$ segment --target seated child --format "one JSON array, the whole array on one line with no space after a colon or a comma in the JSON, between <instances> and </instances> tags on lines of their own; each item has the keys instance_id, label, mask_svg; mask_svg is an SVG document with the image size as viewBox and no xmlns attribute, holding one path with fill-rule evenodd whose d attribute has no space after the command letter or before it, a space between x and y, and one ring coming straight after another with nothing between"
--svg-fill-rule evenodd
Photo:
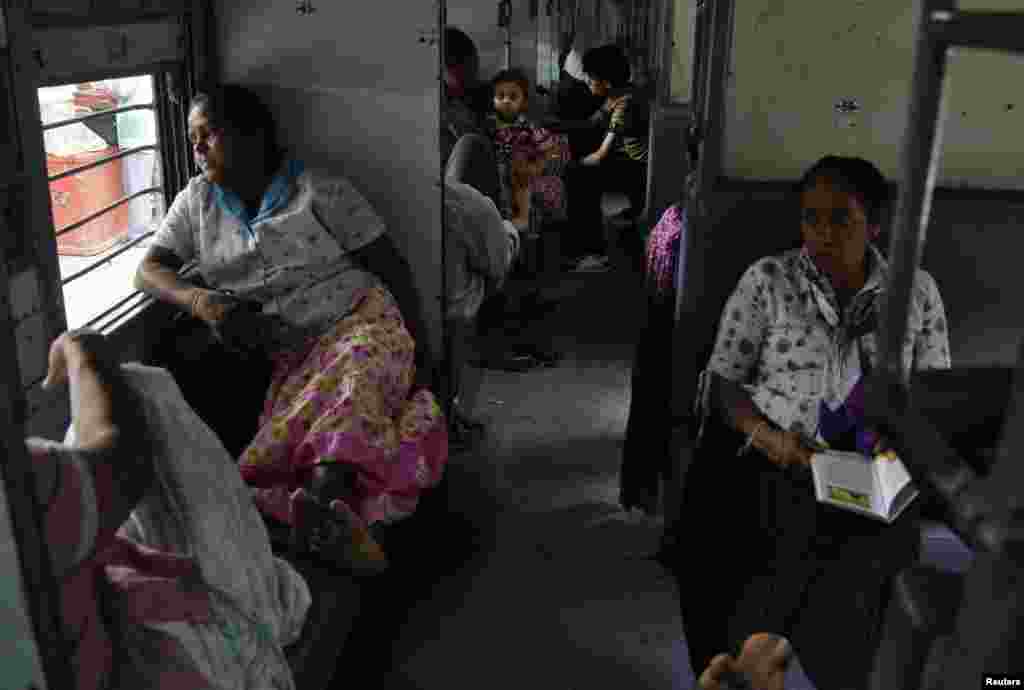
<instances>
[{"instance_id":1,"label":"seated child","mask_svg":"<svg viewBox=\"0 0 1024 690\"><path fill-rule=\"evenodd\" d=\"M562 182L558 176L568 156L568 148L564 138L534 124L525 116L528 107L529 80L521 70L511 69L500 72L492 81L494 92L494 111L485 120L485 130L494 143L501 183L501 211L504 218L511 220L520 229L526 229L532 205L544 221L565 219L565 206Z\"/></svg>"},{"instance_id":2,"label":"seated child","mask_svg":"<svg viewBox=\"0 0 1024 690\"><path fill-rule=\"evenodd\" d=\"M577 240L576 254L582 257L581 264L607 265L600 207L602 192L619 191L628 195L630 206L621 216L630 219L636 218L645 206L649 127L649 105L630 83L630 68L627 58L616 45L606 45L588 51L583 57L583 65L591 93L604 98L604 104L590 118L593 124L607 133L599 147L579 160L580 166L572 170L567 178L571 220Z\"/></svg>"},{"instance_id":3,"label":"seated child","mask_svg":"<svg viewBox=\"0 0 1024 690\"><path fill-rule=\"evenodd\" d=\"M605 103L591 118L604 126L608 132L599 148L580 161L584 166L604 169L602 189L622 191L628 194L631 203L630 216L635 217L642 210L645 200L650 111L648 101L638 94L629 80L630 70L629 63L622 51L613 44L589 50L582 59L592 94L605 97Z\"/></svg>"}]
</instances>

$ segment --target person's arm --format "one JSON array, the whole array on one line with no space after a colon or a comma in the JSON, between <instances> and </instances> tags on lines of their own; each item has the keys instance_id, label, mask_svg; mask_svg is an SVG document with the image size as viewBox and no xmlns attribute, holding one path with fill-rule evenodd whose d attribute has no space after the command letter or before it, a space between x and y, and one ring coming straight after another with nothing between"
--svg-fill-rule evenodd
<instances>
[{"instance_id":1,"label":"person's arm","mask_svg":"<svg viewBox=\"0 0 1024 690\"><path fill-rule=\"evenodd\" d=\"M922 325L915 337L913 355L913 370L944 369L951 368L948 324L943 301L933 277L924 271L920 271L917 289L921 292L922 312Z\"/></svg>"},{"instance_id":2,"label":"person's arm","mask_svg":"<svg viewBox=\"0 0 1024 690\"><path fill-rule=\"evenodd\" d=\"M68 383L75 442L68 450L87 463L93 477L116 477L116 481L104 482L108 490L100 492L99 533L112 533L118 529L151 486L154 479L151 439L141 397L128 383L108 342L100 333L88 331L70 331L58 337L50 348L48 373L43 385L46 390ZM58 469L51 464L36 462L34 466L36 470L38 495L44 497L53 495ZM29 446L40 442L35 439L29 439Z\"/></svg>"},{"instance_id":3,"label":"person's arm","mask_svg":"<svg viewBox=\"0 0 1024 690\"><path fill-rule=\"evenodd\" d=\"M765 454L769 459L781 466L796 465L808 465L814 452L804 441L801 435L792 431L781 429L757 408L748 392L738 383L717 374L712 378L712 399L715 403L718 411L729 425L751 441L751 446Z\"/></svg>"},{"instance_id":4,"label":"person's arm","mask_svg":"<svg viewBox=\"0 0 1024 690\"><path fill-rule=\"evenodd\" d=\"M135 288L160 301L171 304L213 326L220 323L236 301L228 298L220 293L190 284L180 276L179 271L196 253L188 200L189 188L178 194L153 238L153 242L141 261L134 277Z\"/></svg>"},{"instance_id":5,"label":"person's arm","mask_svg":"<svg viewBox=\"0 0 1024 690\"><path fill-rule=\"evenodd\" d=\"M597 150L583 158L581 162L585 165L590 166L595 166L600 164L610 153L617 137L617 133L609 131L606 135L600 146Z\"/></svg>"},{"instance_id":6,"label":"person's arm","mask_svg":"<svg viewBox=\"0 0 1024 690\"><path fill-rule=\"evenodd\" d=\"M603 141L597 150L582 159L583 164L589 166L599 165L610 153L618 136L624 125L628 103L626 97L620 97L612 106L612 115L609 129Z\"/></svg>"},{"instance_id":7,"label":"person's arm","mask_svg":"<svg viewBox=\"0 0 1024 690\"><path fill-rule=\"evenodd\" d=\"M751 445L781 465L810 462L810 450L801 442L799 434L780 429L754 404L749 393L741 384L756 370L761 354L761 348L770 326L767 299L760 296L771 294L766 280L765 263L774 260L765 259L748 268L724 308L718 333L708 369L711 373L711 405L725 423L751 441Z\"/></svg>"}]
</instances>

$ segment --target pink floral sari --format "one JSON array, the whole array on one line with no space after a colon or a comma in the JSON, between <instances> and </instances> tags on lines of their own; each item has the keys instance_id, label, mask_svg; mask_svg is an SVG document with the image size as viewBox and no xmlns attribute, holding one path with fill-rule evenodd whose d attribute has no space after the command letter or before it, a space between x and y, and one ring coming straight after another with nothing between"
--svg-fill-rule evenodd
<instances>
[{"instance_id":1,"label":"pink floral sari","mask_svg":"<svg viewBox=\"0 0 1024 690\"><path fill-rule=\"evenodd\" d=\"M422 491L439 483L448 454L447 428L441 408L429 389L411 390L415 374L413 340L390 293L375 287L357 297L354 312L332 326L325 334L295 351L278 355L256 437L240 457L240 470L246 482L257 489L255 499L261 510L285 523L292 524L290 496L316 464L347 463L357 469L356 493L349 507L368 524L398 520L413 513Z\"/></svg>"}]
</instances>

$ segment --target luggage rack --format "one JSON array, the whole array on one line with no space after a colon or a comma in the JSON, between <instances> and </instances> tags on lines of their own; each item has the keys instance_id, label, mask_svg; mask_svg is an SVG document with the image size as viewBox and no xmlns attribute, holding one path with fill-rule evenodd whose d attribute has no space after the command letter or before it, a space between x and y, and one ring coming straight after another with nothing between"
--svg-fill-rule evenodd
<instances>
[{"instance_id":1,"label":"luggage rack","mask_svg":"<svg viewBox=\"0 0 1024 690\"><path fill-rule=\"evenodd\" d=\"M939 438L937 430L921 420L905 397L910 376L902 357L915 276L921 261L937 172L945 113L945 81L948 56L953 49L970 48L1024 54L1024 12L961 11L950 0L921 0L918 20L911 97L903 149L901 190L890 241L890 268L881 322L878 381L886 391L881 409L889 409L905 428L894 432L900 439L909 473L943 499L958 531L977 551L976 563L962 576L916 568L901 574L904 589L897 588L893 602L914 629L912 643L897 655L913 667L900 686L906 690L973 687L982 682L983 675L1020 671L1019 653L1024 646L1024 591L1019 578L1024 562L1024 475L1019 456L1024 447L1024 346L1019 349L1002 434L990 473L979 479ZM872 688L895 687L886 668L876 667Z\"/></svg>"}]
</instances>

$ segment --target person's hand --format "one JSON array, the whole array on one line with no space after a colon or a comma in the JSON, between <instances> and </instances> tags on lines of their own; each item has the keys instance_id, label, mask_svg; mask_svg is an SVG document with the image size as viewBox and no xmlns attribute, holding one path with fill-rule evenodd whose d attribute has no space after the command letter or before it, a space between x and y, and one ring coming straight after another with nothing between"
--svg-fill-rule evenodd
<instances>
[{"instance_id":1,"label":"person's hand","mask_svg":"<svg viewBox=\"0 0 1024 690\"><path fill-rule=\"evenodd\" d=\"M595 154L589 154L581 159L580 162L583 166L592 167L600 165L601 161Z\"/></svg>"},{"instance_id":2,"label":"person's hand","mask_svg":"<svg viewBox=\"0 0 1024 690\"><path fill-rule=\"evenodd\" d=\"M219 321L211 325L215 336L219 340L229 349L246 356L264 356L277 348L282 325L281 320L262 314L262 305L256 302L241 301L233 305Z\"/></svg>"},{"instance_id":3,"label":"person's hand","mask_svg":"<svg viewBox=\"0 0 1024 690\"><path fill-rule=\"evenodd\" d=\"M47 390L62 385L68 381L68 372L69 366L84 357L106 362L116 362L116 355L106 338L100 332L90 329L78 329L65 332L53 341L49 350L47 375L42 384L42 389Z\"/></svg>"},{"instance_id":4,"label":"person's hand","mask_svg":"<svg viewBox=\"0 0 1024 690\"><path fill-rule=\"evenodd\" d=\"M242 300L219 291L196 288L191 305L192 315L213 328L217 328L226 318L229 314L242 304Z\"/></svg>"},{"instance_id":5,"label":"person's hand","mask_svg":"<svg viewBox=\"0 0 1024 690\"><path fill-rule=\"evenodd\" d=\"M744 645L738 660L726 654L717 655L698 679L699 690L723 690L728 687L726 682L729 674L742 674L749 682L753 690L784 690L785 673L792 659L792 647L785 638L767 633L758 633L748 638Z\"/></svg>"},{"instance_id":6,"label":"person's hand","mask_svg":"<svg viewBox=\"0 0 1024 690\"><path fill-rule=\"evenodd\" d=\"M771 461L783 468L796 467L809 467L812 456L815 450L802 434L795 431L783 430L776 430L768 431L762 430L759 434L765 434L765 443L766 453Z\"/></svg>"},{"instance_id":7,"label":"person's hand","mask_svg":"<svg viewBox=\"0 0 1024 690\"><path fill-rule=\"evenodd\" d=\"M875 459L894 460L898 459L898 454L896 450L884 436L880 436L872 449L872 454Z\"/></svg>"}]
</instances>

